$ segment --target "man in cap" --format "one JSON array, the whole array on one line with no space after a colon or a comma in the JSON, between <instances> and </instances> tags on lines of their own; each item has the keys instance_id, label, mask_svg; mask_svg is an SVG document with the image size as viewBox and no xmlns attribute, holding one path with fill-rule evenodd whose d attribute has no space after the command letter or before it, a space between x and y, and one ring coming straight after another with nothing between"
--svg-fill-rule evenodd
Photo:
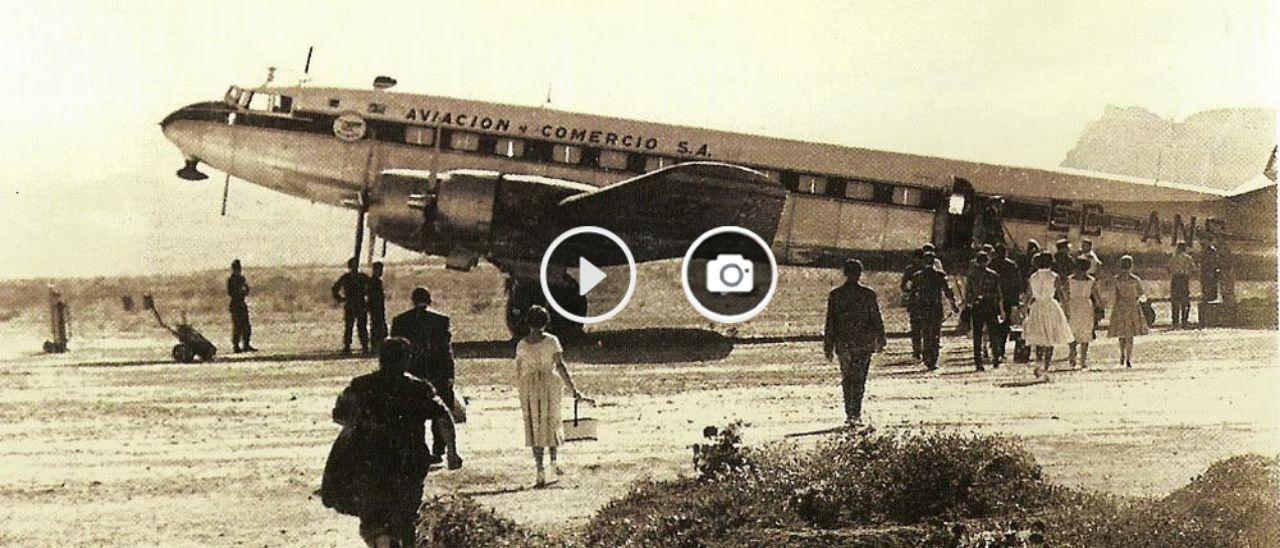
<instances>
[{"instance_id":1,"label":"man in cap","mask_svg":"<svg viewBox=\"0 0 1280 548\"><path fill-rule=\"evenodd\" d=\"M936 370L939 356L941 330L944 317L942 309L942 302L944 298L948 301L953 314L959 310L954 295L949 286L941 261L937 259L933 253L925 253L925 259L929 261L929 266L921 269L914 274L910 285L918 311L920 326L921 346L924 363L929 370Z\"/></svg>"},{"instance_id":2,"label":"man in cap","mask_svg":"<svg viewBox=\"0 0 1280 548\"><path fill-rule=\"evenodd\" d=\"M974 359L977 371L983 371L983 334L989 334L994 341L994 335L999 329L999 323L1004 322L1004 315L1001 309L1003 298L998 274L988 267L989 255L981 251L975 258L975 267L968 277L968 290L966 296L971 313ZM993 348L992 355L996 354Z\"/></svg>"},{"instance_id":3,"label":"man in cap","mask_svg":"<svg viewBox=\"0 0 1280 548\"><path fill-rule=\"evenodd\" d=\"M1065 285L1065 281L1075 270L1075 259L1072 253L1070 243L1066 238L1062 238L1056 241L1056 250L1053 256L1053 271L1058 274L1060 283Z\"/></svg>"},{"instance_id":4,"label":"man in cap","mask_svg":"<svg viewBox=\"0 0 1280 548\"><path fill-rule=\"evenodd\" d=\"M347 261L347 271L341 275L331 288L332 295L334 300L343 304L344 315L343 354L350 353L352 341L352 331L354 326L357 331L362 353L368 353L368 344L367 315L368 311L367 294L369 283L369 277L359 271L359 259L354 257Z\"/></svg>"},{"instance_id":5,"label":"man in cap","mask_svg":"<svg viewBox=\"0 0 1280 548\"><path fill-rule=\"evenodd\" d=\"M1089 259L1090 266L1087 272L1089 275L1096 276L1104 263L1094 250L1092 240L1088 238L1083 238L1080 243L1081 247L1078 257Z\"/></svg>"},{"instance_id":6,"label":"man in cap","mask_svg":"<svg viewBox=\"0 0 1280 548\"><path fill-rule=\"evenodd\" d=\"M425 287L416 287L411 293L412 308L394 317L391 327L391 337L404 337L411 343L413 350L408 372L431 383L441 398L451 410L455 408L454 382L455 378L455 365L451 345L451 322L449 316L430 308L432 301L431 293ZM438 462L445 447L443 434L437 432L436 425L433 421L433 461Z\"/></svg>"},{"instance_id":7,"label":"man in cap","mask_svg":"<svg viewBox=\"0 0 1280 548\"><path fill-rule=\"evenodd\" d=\"M1189 285L1190 277L1197 271L1197 264L1188 251L1187 242L1177 242L1175 251L1169 260L1167 266L1170 276L1171 323L1174 328L1185 328L1188 326L1190 307L1190 289Z\"/></svg>"},{"instance_id":8,"label":"man in cap","mask_svg":"<svg viewBox=\"0 0 1280 548\"><path fill-rule=\"evenodd\" d=\"M996 245L994 251L995 253L989 266L997 273L1001 292L1001 308L1004 318L1000 323L996 333L989 335L991 342L993 363L997 365L1004 361L1007 341L1012 328L1010 323L1014 310L1020 303L1020 297L1025 290L1027 279L1021 275L1021 269L1015 261L1007 256L1007 249L1002 245Z\"/></svg>"},{"instance_id":9,"label":"man in cap","mask_svg":"<svg viewBox=\"0 0 1280 548\"><path fill-rule=\"evenodd\" d=\"M230 302L229 307L232 323L233 353L258 351L250 343L252 331L247 299L250 289L246 279L242 273L241 263L240 259L234 259L230 265L231 273L226 282L226 287Z\"/></svg>"},{"instance_id":10,"label":"man in cap","mask_svg":"<svg viewBox=\"0 0 1280 548\"><path fill-rule=\"evenodd\" d=\"M913 357L918 360L922 355L920 321L920 314L913 297L914 293L911 285L914 274L926 268L931 268L932 260L924 256L933 254L933 245L927 243L914 253L913 262L909 264L904 271L899 285L903 296L903 303L908 313L909 325Z\"/></svg>"},{"instance_id":11,"label":"man in cap","mask_svg":"<svg viewBox=\"0 0 1280 548\"><path fill-rule=\"evenodd\" d=\"M861 421L861 408L872 354L883 350L886 340L883 322L875 291L859 282L864 266L856 258L845 261L843 269L846 283L830 291L824 333L824 355L829 361L838 356L841 370L843 399L847 423L853 424Z\"/></svg>"}]
</instances>

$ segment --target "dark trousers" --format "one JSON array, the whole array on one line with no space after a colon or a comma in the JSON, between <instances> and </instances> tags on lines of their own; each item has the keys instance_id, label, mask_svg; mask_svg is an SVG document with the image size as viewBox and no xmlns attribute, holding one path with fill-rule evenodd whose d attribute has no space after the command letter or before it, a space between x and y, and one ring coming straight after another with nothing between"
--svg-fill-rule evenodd
<instances>
[{"instance_id":1,"label":"dark trousers","mask_svg":"<svg viewBox=\"0 0 1280 548\"><path fill-rule=\"evenodd\" d=\"M971 314L974 361L976 366L981 367L983 363L982 343L984 331L992 341L992 353L994 357L996 351L994 347L996 335L1001 328L998 321L999 313L999 305L995 300L985 299L979 299L974 303Z\"/></svg>"},{"instance_id":2,"label":"dark trousers","mask_svg":"<svg viewBox=\"0 0 1280 548\"><path fill-rule=\"evenodd\" d=\"M378 308L370 308L368 315L369 317L369 336L372 349L376 352L380 350L382 342L388 337L388 328L385 315L385 310Z\"/></svg>"},{"instance_id":3,"label":"dark trousers","mask_svg":"<svg viewBox=\"0 0 1280 548\"><path fill-rule=\"evenodd\" d=\"M1008 340L1012 327L1010 323L1011 311L1018 306L1019 302L1017 298L1007 300L1001 305L1005 315L1005 320L1002 322L997 322L997 329L988 335L992 349L992 360L1003 361Z\"/></svg>"},{"instance_id":4,"label":"dark trousers","mask_svg":"<svg viewBox=\"0 0 1280 548\"><path fill-rule=\"evenodd\" d=\"M252 332L248 306L245 304L238 303L231 305L230 310L232 325L232 334L233 348L249 347Z\"/></svg>"},{"instance_id":5,"label":"dark trousers","mask_svg":"<svg viewBox=\"0 0 1280 548\"><path fill-rule=\"evenodd\" d=\"M1173 326L1186 326L1189 320L1189 314L1191 307L1190 301L1189 276L1172 276L1170 280L1170 292L1172 323Z\"/></svg>"},{"instance_id":6,"label":"dark trousers","mask_svg":"<svg viewBox=\"0 0 1280 548\"><path fill-rule=\"evenodd\" d=\"M416 523L418 519L418 509L422 502L423 484L424 478L404 478L396 482L399 488L394 489L395 493L381 493L375 496L388 498L371 505L365 515L360 516L359 533L367 545L373 546L376 538L383 535L390 536L392 546L403 548L412 548L416 546Z\"/></svg>"},{"instance_id":7,"label":"dark trousers","mask_svg":"<svg viewBox=\"0 0 1280 548\"><path fill-rule=\"evenodd\" d=\"M922 354L922 333L921 329L922 319L921 306L916 303L908 302L906 306L909 318L909 332L911 341L913 356L919 358Z\"/></svg>"},{"instance_id":8,"label":"dark trousers","mask_svg":"<svg viewBox=\"0 0 1280 548\"><path fill-rule=\"evenodd\" d=\"M344 322L343 345L343 350L350 350L352 342L352 335L353 327L356 329L360 343L362 349L367 351L369 338L367 323L368 316L367 311L363 310L344 309Z\"/></svg>"},{"instance_id":9,"label":"dark trousers","mask_svg":"<svg viewBox=\"0 0 1280 548\"><path fill-rule=\"evenodd\" d=\"M943 321L940 303L928 311L923 311L920 315L920 342L922 358L926 366L930 369L936 368L938 363L940 347L940 340Z\"/></svg>"},{"instance_id":10,"label":"dark trousers","mask_svg":"<svg viewBox=\"0 0 1280 548\"><path fill-rule=\"evenodd\" d=\"M1200 277L1201 291L1201 302L1211 302L1217 300L1219 296L1219 277L1215 271L1213 274L1204 275L1203 273Z\"/></svg>"},{"instance_id":11,"label":"dark trousers","mask_svg":"<svg viewBox=\"0 0 1280 548\"><path fill-rule=\"evenodd\" d=\"M852 349L844 345L837 345L836 353L840 363L841 375L841 382L846 419L860 419L862 405L872 352L868 349Z\"/></svg>"}]
</instances>

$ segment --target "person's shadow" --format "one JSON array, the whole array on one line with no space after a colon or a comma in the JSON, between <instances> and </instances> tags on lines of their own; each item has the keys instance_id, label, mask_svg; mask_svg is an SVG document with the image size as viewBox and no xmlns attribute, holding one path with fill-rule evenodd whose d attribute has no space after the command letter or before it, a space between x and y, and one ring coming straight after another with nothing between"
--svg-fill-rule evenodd
<instances>
[{"instance_id":1,"label":"person's shadow","mask_svg":"<svg viewBox=\"0 0 1280 548\"><path fill-rule=\"evenodd\" d=\"M728 356L734 345L734 340L713 330L686 328L645 328L628 330L591 333L568 340L562 339L565 349L566 359L573 362L603 364L663 363L719 360ZM455 357L463 359L480 358L497 359L514 358L515 341L466 341L453 344Z\"/></svg>"}]
</instances>

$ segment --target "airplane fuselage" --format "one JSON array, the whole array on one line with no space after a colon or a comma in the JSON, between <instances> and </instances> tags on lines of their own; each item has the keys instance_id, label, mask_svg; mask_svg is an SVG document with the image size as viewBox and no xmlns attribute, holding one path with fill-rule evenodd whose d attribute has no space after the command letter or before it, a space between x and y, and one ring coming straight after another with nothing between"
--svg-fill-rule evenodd
<instances>
[{"instance_id":1,"label":"airplane fuselage","mask_svg":"<svg viewBox=\"0 0 1280 548\"><path fill-rule=\"evenodd\" d=\"M197 104L174 112L162 124L166 135L191 160L197 160L242 179L301 198L341 206L409 201L434 187L431 179L455 170L480 170L567 182L550 189L555 200L590 187L601 188L675 163L709 160L752 168L761 173L760 184L787 190L773 234L765 234L782 264L833 264L839 257L904 255L926 241L957 240L955 216L971 216L994 196L1003 197L1002 224L1011 242L1092 239L1102 255L1132 254L1145 264L1162 264L1176 242L1229 241L1235 252L1274 261L1275 226L1232 225L1228 194L1182 185L1079 172L1012 167L805 142L519 106L385 91L311 87L269 87L246 90L233 88L222 102ZM378 219L418 222L405 208L371 206L372 229L396 245L445 256L454 251L453 243L430 238L449 231L413 231ZM461 234L499 222L492 197L471 204L479 210L452 220L485 226L461 227ZM392 169L420 173L423 177L406 179L401 190L385 189L382 174ZM953 185L953 176L973 183L967 195ZM502 215L520 215L520 209L507 209ZM542 211L535 208L523 213L534 217ZM492 250L475 250L493 259Z\"/></svg>"}]
</instances>

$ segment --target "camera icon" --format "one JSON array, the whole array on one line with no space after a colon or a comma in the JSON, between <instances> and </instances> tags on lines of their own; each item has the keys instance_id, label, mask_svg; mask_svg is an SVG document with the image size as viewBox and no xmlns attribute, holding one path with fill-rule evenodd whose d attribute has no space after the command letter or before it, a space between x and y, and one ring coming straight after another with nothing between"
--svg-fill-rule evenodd
<instances>
[{"instance_id":1,"label":"camera icon","mask_svg":"<svg viewBox=\"0 0 1280 548\"><path fill-rule=\"evenodd\" d=\"M737 254L720 254L714 259L707 262L706 281L706 288L708 292L725 294L732 293L750 293L753 289L753 269L752 262Z\"/></svg>"}]
</instances>

